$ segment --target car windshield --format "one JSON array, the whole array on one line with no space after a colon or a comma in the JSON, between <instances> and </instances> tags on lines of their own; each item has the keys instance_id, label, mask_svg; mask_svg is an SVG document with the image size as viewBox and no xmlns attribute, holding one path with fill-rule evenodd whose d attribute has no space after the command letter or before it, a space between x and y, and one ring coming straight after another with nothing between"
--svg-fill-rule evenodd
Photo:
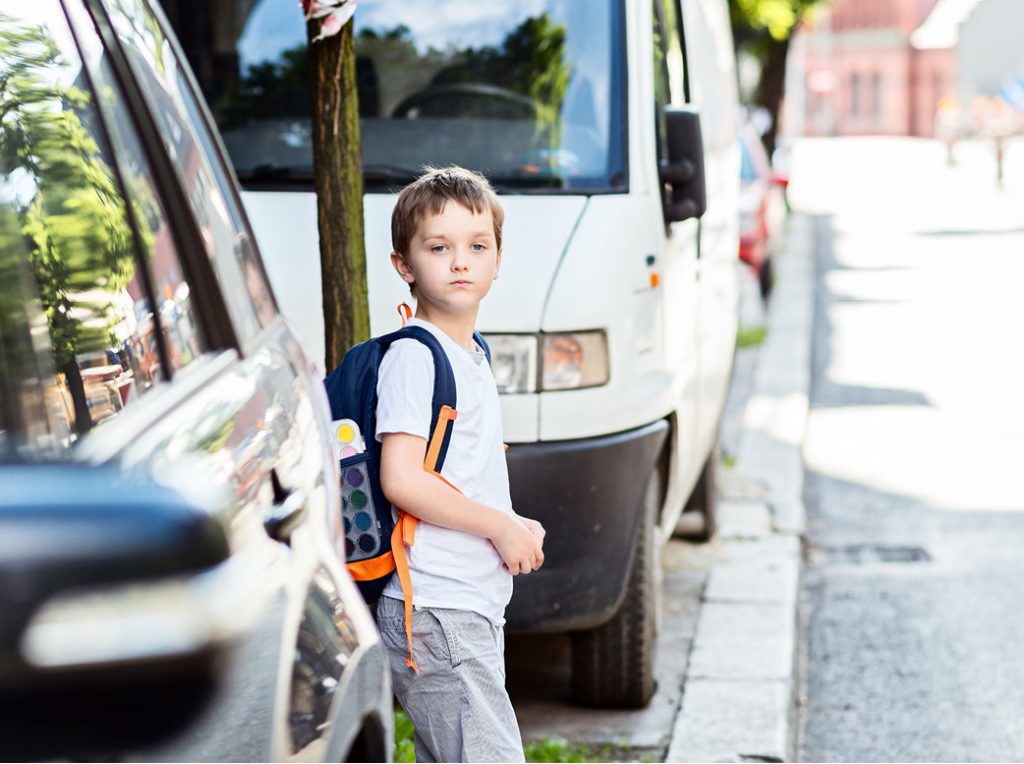
<instances>
[{"instance_id":1,"label":"car windshield","mask_svg":"<svg viewBox=\"0 0 1024 764\"><path fill-rule=\"evenodd\" d=\"M520 0L514 3L471 3L458 0L360 0L355 16L356 64L363 159L367 191L385 191L400 186L419 173L424 165L458 164L484 172L502 191L561 190L578 193L623 190L626 184L621 10L619 1ZM185 3L195 12L169 11L173 23L211 106L240 179L248 187L312 183L312 153L305 24L294 4L271 0L239 4L219 0L203 4ZM198 24L196 14L207 16Z\"/></svg>"}]
</instances>

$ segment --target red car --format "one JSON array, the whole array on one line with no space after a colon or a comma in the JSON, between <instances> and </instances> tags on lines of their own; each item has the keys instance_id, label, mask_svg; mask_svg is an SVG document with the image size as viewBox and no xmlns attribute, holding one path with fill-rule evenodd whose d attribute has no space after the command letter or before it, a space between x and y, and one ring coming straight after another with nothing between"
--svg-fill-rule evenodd
<instances>
[{"instance_id":1,"label":"red car","mask_svg":"<svg viewBox=\"0 0 1024 764\"><path fill-rule=\"evenodd\" d=\"M739 258L750 266L757 276L763 298L768 299L772 284L772 257L779 247L785 215L784 189L788 179L774 171L761 139L752 126L747 125L740 129L739 140L741 152L740 227Z\"/></svg>"}]
</instances>

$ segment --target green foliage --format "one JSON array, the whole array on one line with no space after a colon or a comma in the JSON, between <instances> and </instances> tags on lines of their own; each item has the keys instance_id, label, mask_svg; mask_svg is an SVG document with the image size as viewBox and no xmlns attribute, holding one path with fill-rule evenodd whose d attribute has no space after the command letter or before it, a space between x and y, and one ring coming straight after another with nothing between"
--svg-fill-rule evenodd
<instances>
[{"instance_id":1,"label":"green foliage","mask_svg":"<svg viewBox=\"0 0 1024 764\"><path fill-rule=\"evenodd\" d=\"M93 115L89 94L73 84L61 82L67 66L42 27L25 28L0 15L0 100L4 105L0 117L0 176L20 181L20 241L8 241L5 248L28 250L59 367L79 353L111 347L113 334L111 302L134 276L134 248L124 202L101 150L82 120Z\"/></svg>"},{"instance_id":2,"label":"green foliage","mask_svg":"<svg viewBox=\"0 0 1024 764\"><path fill-rule=\"evenodd\" d=\"M547 738L542 740L529 742L524 745L526 762L551 762L564 763L591 762L608 762L630 760L629 751L613 745L589 746L574 744L563 738ZM415 762L414 738L413 725L407 714L400 708L396 708L394 717L395 741L394 759L396 763L408 763Z\"/></svg>"},{"instance_id":3,"label":"green foliage","mask_svg":"<svg viewBox=\"0 0 1024 764\"><path fill-rule=\"evenodd\" d=\"M398 764L415 762L414 738L413 724L403 709L397 708L394 715L394 741L395 745L394 760Z\"/></svg>"},{"instance_id":4,"label":"green foliage","mask_svg":"<svg viewBox=\"0 0 1024 764\"><path fill-rule=\"evenodd\" d=\"M231 89L220 98L211 98L211 104L220 117L221 126L228 129L252 121L268 118L278 118L284 115L306 118L309 114L309 66L308 45L304 42L298 46L282 51L277 60L268 60L250 65L236 86Z\"/></svg>"},{"instance_id":5,"label":"green foliage","mask_svg":"<svg viewBox=\"0 0 1024 764\"><path fill-rule=\"evenodd\" d=\"M773 40L780 41L788 38L797 24L812 7L828 0L728 0L734 29L746 27L752 32L765 31Z\"/></svg>"},{"instance_id":6,"label":"green foliage","mask_svg":"<svg viewBox=\"0 0 1024 764\"><path fill-rule=\"evenodd\" d=\"M499 47L485 46L478 49L466 48L460 63L448 66L435 77L435 85L465 82L486 82L526 97L532 101L537 110L536 118L539 125L555 129L570 77L570 72L565 60L567 36L565 25L555 24L546 13L526 19L506 36ZM555 139L551 145L559 145Z\"/></svg>"},{"instance_id":7,"label":"green foliage","mask_svg":"<svg viewBox=\"0 0 1024 764\"><path fill-rule=\"evenodd\" d=\"M555 737L529 742L524 745L526 762L556 762L561 763L634 761L636 757L630 749L611 744L597 745L585 745L573 743L563 738ZM651 761L647 756L640 761Z\"/></svg>"},{"instance_id":8,"label":"green foliage","mask_svg":"<svg viewBox=\"0 0 1024 764\"><path fill-rule=\"evenodd\" d=\"M756 347L761 345L764 341L767 335L767 329L764 327L741 327L738 332L737 339L737 344L738 348Z\"/></svg>"},{"instance_id":9,"label":"green foliage","mask_svg":"<svg viewBox=\"0 0 1024 764\"><path fill-rule=\"evenodd\" d=\"M571 745L568 741L562 738L549 738L543 740L531 742L524 746L525 755L528 762L579 762L592 761L587 756L587 752L580 747Z\"/></svg>"}]
</instances>

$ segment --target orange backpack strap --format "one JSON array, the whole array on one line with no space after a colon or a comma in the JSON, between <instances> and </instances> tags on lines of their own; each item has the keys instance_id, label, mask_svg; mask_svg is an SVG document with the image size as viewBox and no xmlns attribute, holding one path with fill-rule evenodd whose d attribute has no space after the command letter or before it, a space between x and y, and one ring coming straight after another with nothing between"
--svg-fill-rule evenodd
<instances>
[{"instance_id":1,"label":"orange backpack strap","mask_svg":"<svg viewBox=\"0 0 1024 764\"><path fill-rule=\"evenodd\" d=\"M443 405L440 410L436 425L428 446L424 463L424 469L429 472L437 474L436 466L443 442L447 433L449 422L454 422L457 418L457 412L449 406Z\"/></svg>"},{"instance_id":2,"label":"orange backpack strap","mask_svg":"<svg viewBox=\"0 0 1024 764\"><path fill-rule=\"evenodd\" d=\"M395 569L396 564L393 552L387 552L377 557L355 562L347 563L347 568L354 581L364 581L375 580L384 576Z\"/></svg>"},{"instance_id":3,"label":"orange backpack strap","mask_svg":"<svg viewBox=\"0 0 1024 764\"><path fill-rule=\"evenodd\" d=\"M413 657L412 621L413 615L413 592L406 548L414 546L417 518L398 509L399 516L392 535L391 544L394 565L403 593L405 608L405 626L409 655L406 661L406 666L418 673L418 668ZM424 469L457 491L462 492L441 475L435 468L441 448L451 422L455 422L458 412L445 404L439 413L438 420L428 446L424 463Z\"/></svg>"},{"instance_id":4,"label":"orange backpack strap","mask_svg":"<svg viewBox=\"0 0 1024 764\"><path fill-rule=\"evenodd\" d=\"M418 674L418 668L413 658L412 643L413 645L412 630L413 605L411 577L406 550L407 545L411 547L414 542L415 530L417 519L401 510L397 510L399 517L394 529L391 541L395 564L395 569L404 595L405 628L409 650L409 655L406 661L407 666Z\"/></svg>"},{"instance_id":5,"label":"orange backpack strap","mask_svg":"<svg viewBox=\"0 0 1024 764\"><path fill-rule=\"evenodd\" d=\"M407 303L403 302L397 306L397 310L401 318L403 329L407 324L408 320L412 318L413 314L410 306Z\"/></svg>"}]
</instances>

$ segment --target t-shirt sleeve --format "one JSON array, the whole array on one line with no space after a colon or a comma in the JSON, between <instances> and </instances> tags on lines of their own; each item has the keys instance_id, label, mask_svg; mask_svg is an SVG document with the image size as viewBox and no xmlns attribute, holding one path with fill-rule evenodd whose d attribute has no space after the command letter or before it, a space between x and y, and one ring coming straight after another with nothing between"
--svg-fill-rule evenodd
<instances>
[{"instance_id":1,"label":"t-shirt sleeve","mask_svg":"<svg viewBox=\"0 0 1024 764\"><path fill-rule=\"evenodd\" d=\"M434 379L434 363L431 351L419 341L408 339L395 341L382 360L378 370L377 391L378 398L377 409L376 440L380 441L384 433L406 433L428 440L429 436Z\"/></svg>"}]
</instances>

